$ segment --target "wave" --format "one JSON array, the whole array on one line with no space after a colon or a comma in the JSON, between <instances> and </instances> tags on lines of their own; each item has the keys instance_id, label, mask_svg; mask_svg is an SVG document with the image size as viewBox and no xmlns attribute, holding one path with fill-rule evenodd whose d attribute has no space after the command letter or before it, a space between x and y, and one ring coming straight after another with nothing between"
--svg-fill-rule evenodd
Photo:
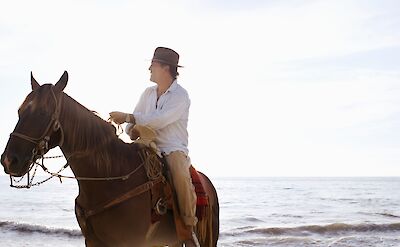
<instances>
[{"instance_id":1,"label":"wave","mask_svg":"<svg viewBox=\"0 0 400 247\"><path fill-rule=\"evenodd\" d=\"M0 229L2 230L11 231L30 234L31 233L36 233L50 235L65 236L73 238L77 238L82 237L81 231L79 230L70 229L62 228L52 228L40 225L34 225L25 223L21 223L9 221L0 221Z\"/></svg>"},{"instance_id":2,"label":"wave","mask_svg":"<svg viewBox=\"0 0 400 247\"><path fill-rule=\"evenodd\" d=\"M400 218L400 216L389 213L376 213L379 215L392 218Z\"/></svg>"},{"instance_id":3,"label":"wave","mask_svg":"<svg viewBox=\"0 0 400 247\"><path fill-rule=\"evenodd\" d=\"M333 223L335 224L323 225L311 225L301 226L289 228L281 228L277 227L273 228L263 228L253 229L245 231L245 233L250 233L268 235L285 235L302 236L306 236L312 234L341 234L349 232L364 233L368 232L372 232L376 233L379 232L383 232L400 231L400 223L384 224L355 224Z\"/></svg>"}]
</instances>

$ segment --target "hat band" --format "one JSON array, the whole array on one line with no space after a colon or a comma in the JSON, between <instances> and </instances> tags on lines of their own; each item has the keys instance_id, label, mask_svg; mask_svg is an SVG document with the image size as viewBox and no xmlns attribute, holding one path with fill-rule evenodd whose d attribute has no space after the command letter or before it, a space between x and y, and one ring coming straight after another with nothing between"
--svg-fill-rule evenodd
<instances>
[{"instance_id":1,"label":"hat band","mask_svg":"<svg viewBox=\"0 0 400 247\"><path fill-rule=\"evenodd\" d=\"M169 65L177 67L183 67L183 66L167 61L162 59L154 58L153 57L152 61L158 62Z\"/></svg>"}]
</instances>

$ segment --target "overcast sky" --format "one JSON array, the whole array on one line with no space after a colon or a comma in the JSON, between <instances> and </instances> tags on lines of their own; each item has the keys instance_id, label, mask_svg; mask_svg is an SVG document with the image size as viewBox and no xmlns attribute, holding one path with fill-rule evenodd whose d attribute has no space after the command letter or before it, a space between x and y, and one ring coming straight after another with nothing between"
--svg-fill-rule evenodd
<instances>
[{"instance_id":1,"label":"overcast sky","mask_svg":"<svg viewBox=\"0 0 400 247\"><path fill-rule=\"evenodd\" d=\"M39 83L55 83L66 69L70 77L65 92L85 106L107 118L110 111L117 110L131 112L144 89L151 85L148 68L155 46L170 46L181 54L180 64L186 66L180 70L179 83L188 90L192 101L189 124L189 149L193 164L210 176L400 176L400 2L384 0L368 1L345 0L215 1L90 1L86 0L53 1L8 1L0 0L0 114L0 147L1 153L17 121L17 109L30 90L30 70ZM63 162L55 166L57 171Z\"/></svg>"}]
</instances>

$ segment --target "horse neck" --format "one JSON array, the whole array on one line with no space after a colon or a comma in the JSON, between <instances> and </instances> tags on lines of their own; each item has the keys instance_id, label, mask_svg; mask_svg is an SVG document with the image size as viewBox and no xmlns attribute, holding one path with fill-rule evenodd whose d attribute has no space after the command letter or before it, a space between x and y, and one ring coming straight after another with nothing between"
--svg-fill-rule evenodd
<instances>
[{"instance_id":1,"label":"horse neck","mask_svg":"<svg viewBox=\"0 0 400 247\"><path fill-rule=\"evenodd\" d=\"M106 200L116 193L120 193L145 182L147 178L146 172L142 169L137 169L142 163L138 151L139 149L137 145L123 143L115 134L114 128L68 96L64 95L60 117L60 121L64 134L64 142L60 148L66 157L75 177L94 178L104 178L125 176L131 172L137 170L135 173L126 180L118 179L110 181L96 181L78 180L80 189L79 196L79 201L84 205L91 205Z\"/></svg>"},{"instance_id":2,"label":"horse neck","mask_svg":"<svg viewBox=\"0 0 400 247\"><path fill-rule=\"evenodd\" d=\"M113 132L113 127L64 93L63 95L61 110L59 119L63 134L64 141L60 148L69 160L70 165L74 172L85 173L83 168L97 171L101 173L106 173L107 167L109 168L106 163L110 162L109 148L116 143L117 138ZM82 163L82 162L86 163L79 169L74 167L74 163ZM103 166L99 167L100 162Z\"/></svg>"}]
</instances>

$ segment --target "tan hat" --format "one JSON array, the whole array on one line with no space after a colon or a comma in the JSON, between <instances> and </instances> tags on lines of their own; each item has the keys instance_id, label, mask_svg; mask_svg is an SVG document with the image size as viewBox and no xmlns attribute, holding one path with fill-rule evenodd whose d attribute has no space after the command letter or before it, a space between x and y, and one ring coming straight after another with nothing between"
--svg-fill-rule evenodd
<instances>
[{"instance_id":1,"label":"tan hat","mask_svg":"<svg viewBox=\"0 0 400 247\"><path fill-rule=\"evenodd\" d=\"M163 47L157 47L155 50L152 60L153 61L158 62L176 67L184 67L180 65L178 65L179 59L179 54L173 50L169 48Z\"/></svg>"}]
</instances>

